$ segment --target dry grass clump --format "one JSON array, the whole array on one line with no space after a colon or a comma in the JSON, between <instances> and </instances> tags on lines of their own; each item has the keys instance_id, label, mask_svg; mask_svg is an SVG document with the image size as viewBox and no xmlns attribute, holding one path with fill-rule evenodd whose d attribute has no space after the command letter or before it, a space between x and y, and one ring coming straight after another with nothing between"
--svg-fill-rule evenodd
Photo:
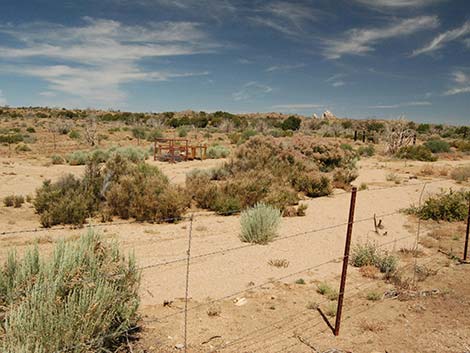
<instances>
[{"instance_id":1,"label":"dry grass clump","mask_svg":"<svg viewBox=\"0 0 470 353\"><path fill-rule=\"evenodd\" d=\"M451 172L451 178L458 182L465 182L469 180L470 180L470 165L464 165L466 166L461 166L453 169Z\"/></svg>"},{"instance_id":2,"label":"dry grass clump","mask_svg":"<svg viewBox=\"0 0 470 353\"><path fill-rule=\"evenodd\" d=\"M384 326L383 322L377 321L365 320L361 320L359 325L362 331L367 332L378 332L383 331L385 327Z\"/></svg>"},{"instance_id":3,"label":"dry grass clump","mask_svg":"<svg viewBox=\"0 0 470 353\"><path fill-rule=\"evenodd\" d=\"M374 279L375 279L378 277L379 271L374 265L366 265L361 267L360 267L359 271L363 277Z\"/></svg>"},{"instance_id":4,"label":"dry grass clump","mask_svg":"<svg viewBox=\"0 0 470 353\"><path fill-rule=\"evenodd\" d=\"M268 261L268 265L273 266L279 268L287 268L289 265L289 261L285 259L271 259Z\"/></svg>"},{"instance_id":5,"label":"dry grass clump","mask_svg":"<svg viewBox=\"0 0 470 353\"><path fill-rule=\"evenodd\" d=\"M3 200L5 207L9 207L20 208L23 204L25 202L25 198L21 195L8 195L10 196L6 196Z\"/></svg>"},{"instance_id":6,"label":"dry grass clump","mask_svg":"<svg viewBox=\"0 0 470 353\"><path fill-rule=\"evenodd\" d=\"M133 258L125 259L120 253L116 245L107 244L96 234L89 232L77 241L61 242L56 245L53 256L47 259L42 259L37 248L32 249L20 260L12 253L0 271L0 306L2 329L2 352L8 353L29 352L49 352L68 351L78 353L117 351L127 330L136 324L139 301L138 292L140 276Z\"/></svg>"},{"instance_id":7,"label":"dry grass clump","mask_svg":"<svg viewBox=\"0 0 470 353\"><path fill-rule=\"evenodd\" d=\"M351 257L350 257L352 265L356 267L374 266L382 273L388 276L396 271L398 264L398 258L392 255L385 251L380 251L376 244L369 242L362 244L357 244L352 250Z\"/></svg>"},{"instance_id":8,"label":"dry grass clump","mask_svg":"<svg viewBox=\"0 0 470 353\"><path fill-rule=\"evenodd\" d=\"M125 219L132 217L139 221L155 221L163 219L178 219L189 205L189 199L181 188L171 185L166 177L162 174L158 168L142 163L133 163L120 155L116 155L103 166L96 160L90 160L87 165L84 176L80 179L70 175L63 176L57 182L45 181L42 187L37 190L34 205L36 212L40 214L40 221L43 226L48 227L58 224L82 225L86 219L99 213L103 215L104 220L109 220L113 216L118 216Z\"/></svg>"},{"instance_id":9,"label":"dry grass clump","mask_svg":"<svg viewBox=\"0 0 470 353\"><path fill-rule=\"evenodd\" d=\"M281 218L281 214L279 210L274 208L271 206L261 203L254 205L254 207L242 212L240 220L241 228L240 239L244 242L259 244L266 244L278 236L278 229Z\"/></svg>"},{"instance_id":10,"label":"dry grass clump","mask_svg":"<svg viewBox=\"0 0 470 353\"><path fill-rule=\"evenodd\" d=\"M333 289L328 283L322 282L317 287L317 291L318 293L327 297L327 299L332 300L332 301L337 300L338 296L339 295L337 290Z\"/></svg>"}]
</instances>

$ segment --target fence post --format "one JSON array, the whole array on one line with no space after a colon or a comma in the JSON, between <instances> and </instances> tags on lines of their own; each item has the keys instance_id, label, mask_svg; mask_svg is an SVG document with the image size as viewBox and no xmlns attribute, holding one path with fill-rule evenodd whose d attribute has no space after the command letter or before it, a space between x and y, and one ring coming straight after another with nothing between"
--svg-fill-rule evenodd
<instances>
[{"instance_id":1,"label":"fence post","mask_svg":"<svg viewBox=\"0 0 470 353\"><path fill-rule=\"evenodd\" d=\"M363 130L362 135L362 142L365 143L366 138L366 134L365 130Z\"/></svg>"},{"instance_id":2,"label":"fence post","mask_svg":"<svg viewBox=\"0 0 470 353\"><path fill-rule=\"evenodd\" d=\"M189 275L190 267L191 247L192 235L193 219L193 215L191 215L190 220L188 240L187 256L186 267L186 273L185 294L184 317L184 352L187 353L187 335L188 315L188 307L189 285Z\"/></svg>"},{"instance_id":3,"label":"fence post","mask_svg":"<svg viewBox=\"0 0 470 353\"><path fill-rule=\"evenodd\" d=\"M339 335L343 302L344 296L349 256L353 225L354 221L354 216L356 200L357 188L353 186L352 190L350 204L348 224L346 236L345 250L344 252L342 272L341 279L337 310L336 317L336 321L334 331L335 336Z\"/></svg>"},{"instance_id":4,"label":"fence post","mask_svg":"<svg viewBox=\"0 0 470 353\"><path fill-rule=\"evenodd\" d=\"M355 130L354 133L354 141L357 141L357 130Z\"/></svg>"},{"instance_id":5,"label":"fence post","mask_svg":"<svg viewBox=\"0 0 470 353\"><path fill-rule=\"evenodd\" d=\"M463 260L465 262L467 261L468 249L469 242L470 224L470 199L469 202L469 206L467 220L466 234L465 243L464 253Z\"/></svg>"}]
</instances>

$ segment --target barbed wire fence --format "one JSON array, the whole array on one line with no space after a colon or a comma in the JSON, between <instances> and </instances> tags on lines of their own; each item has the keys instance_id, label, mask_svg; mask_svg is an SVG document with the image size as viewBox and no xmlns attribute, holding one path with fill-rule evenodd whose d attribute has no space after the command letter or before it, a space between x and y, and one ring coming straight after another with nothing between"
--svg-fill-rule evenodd
<instances>
[{"instance_id":1,"label":"barbed wire fence","mask_svg":"<svg viewBox=\"0 0 470 353\"><path fill-rule=\"evenodd\" d=\"M191 291L190 281L191 275L191 266L195 260L215 256L220 256L257 245L250 243L192 255L193 223L196 218L218 215L212 211L175 218L156 219L156 223L189 221L189 229L186 235L179 237L187 240L187 248L182 252L181 256L163 261L140 266L139 271L149 271L153 269L174 264L185 266L184 308L164 316L146 319L142 320L143 326L152 322L162 322L169 319L175 319L179 315L183 314L183 348L186 353L190 346L188 328L190 322L188 313L197 309L221 302L250 291L261 289L273 283L285 281L293 277L333 263L344 261L347 266L349 255L347 251L343 256L336 256L327 260L246 288L235 291L207 301L191 305L189 300ZM271 322L267 325L219 345L208 351L215 352L233 348L244 350L263 341L263 348L259 351L266 351L266 348L274 348L285 340L292 339L292 335L287 337L278 337L282 333L291 332L295 329L302 329L304 336L324 322L323 318L317 322L313 320L312 310L307 309L295 312L275 322ZM363 218L351 220L327 226L314 228L299 232L281 235L273 240L274 243L291 239L343 228L343 227L390 217L400 214L401 210L394 211ZM418 265L418 249L420 240L421 222L419 219L415 234L407 234L376 245L378 249L406 240L414 239L413 255L414 259L407 267L413 266L413 284L416 285L416 269ZM373 192L388 189L408 187L421 187L418 202L418 207L422 206L422 202L427 185L444 182L448 180L435 180L421 183L413 183L388 187L381 187L357 191L358 193ZM26 235L75 229L67 226L61 226L50 228L40 228L6 231L0 232L0 240L5 236L22 234ZM82 346L91 347L95 344L111 337L109 336L101 336L93 340L68 347L54 353L72 352L76 348ZM361 284L355 287L356 291L347 295L348 300L361 294L368 288L377 285L374 281ZM94 228L138 223L133 221L91 224L87 227ZM132 333L142 325L136 325L120 332L124 334ZM295 336L296 340L292 347L304 343L301 339ZM436 254L429 257L430 261L421 263L421 265L434 261ZM347 191L336 193L333 197L351 193ZM344 288L337 293L341 296L347 294ZM223 215L241 213L240 209ZM346 306L346 310L350 311L355 308ZM325 300L317 304L321 305L329 300ZM350 319L351 315L342 321ZM353 243L358 245L358 240ZM370 310L372 306L366 310Z\"/></svg>"}]
</instances>

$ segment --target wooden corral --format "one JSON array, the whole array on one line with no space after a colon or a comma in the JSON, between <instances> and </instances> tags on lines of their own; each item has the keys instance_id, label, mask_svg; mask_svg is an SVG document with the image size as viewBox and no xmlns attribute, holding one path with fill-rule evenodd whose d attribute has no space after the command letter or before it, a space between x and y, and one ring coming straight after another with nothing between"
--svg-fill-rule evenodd
<instances>
[{"instance_id":1,"label":"wooden corral","mask_svg":"<svg viewBox=\"0 0 470 353\"><path fill-rule=\"evenodd\" d=\"M154 140L154 160L166 160L172 163L182 160L193 160L198 159L202 160L206 159L207 145L190 145L189 141L188 139L168 138L159 138Z\"/></svg>"}]
</instances>

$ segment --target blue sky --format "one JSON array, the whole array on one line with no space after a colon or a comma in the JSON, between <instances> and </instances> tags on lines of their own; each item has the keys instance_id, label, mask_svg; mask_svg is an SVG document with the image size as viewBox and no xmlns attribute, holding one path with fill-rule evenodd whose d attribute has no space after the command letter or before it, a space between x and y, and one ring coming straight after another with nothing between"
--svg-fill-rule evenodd
<instances>
[{"instance_id":1,"label":"blue sky","mask_svg":"<svg viewBox=\"0 0 470 353\"><path fill-rule=\"evenodd\" d=\"M339 116L355 118L395 118L401 116L420 121L468 124L470 119L470 0L300 0L296 1L218 0L2 0L0 4L0 105L33 106L87 107L136 111L169 111L189 109L210 111L299 113L309 115L329 110Z\"/></svg>"}]
</instances>

